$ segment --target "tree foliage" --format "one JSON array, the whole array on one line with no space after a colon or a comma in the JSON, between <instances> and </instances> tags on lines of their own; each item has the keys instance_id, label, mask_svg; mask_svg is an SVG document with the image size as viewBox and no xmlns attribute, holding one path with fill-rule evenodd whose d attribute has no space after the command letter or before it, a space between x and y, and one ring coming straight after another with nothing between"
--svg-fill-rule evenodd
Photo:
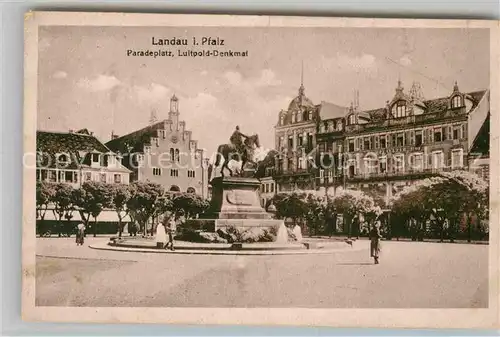
<instances>
[{"instance_id":1,"label":"tree foliage","mask_svg":"<svg viewBox=\"0 0 500 337\"><path fill-rule=\"evenodd\" d=\"M145 234L146 225L149 220L155 215L158 202L164 196L164 188L158 184L150 182L137 181L130 184L131 197L127 200L127 207L129 211L129 215L136 221L139 223L141 229Z\"/></svg>"},{"instance_id":2,"label":"tree foliage","mask_svg":"<svg viewBox=\"0 0 500 337\"><path fill-rule=\"evenodd\" d=\"M112 208L113 192L112 185L94 181L90 181L82 184L82 185L79 189L75 190L75 202L78 207L79 213L87 228L89 227L89 223L91 215L94 218L93 235L96 236L96 232L97 218L105 208Z\"/></svg>"},{"instance_id":3,"label":"tree foliage","mask_svg":"<svg viewBox=\"0 0 500 337\"><path fill-rule=\"evenodd\" d=\"M39 218L43 221L44 219L50 203L51 203L55 193L55 190L54 186L55 184L43 181L37 181L36 190L36 214L37 218Z\"/></svg>"},{"instance_id":4,"label":"tree foliage","mask_svg":"<svg viewBox=\"0 0 500 337\"><path fill-rule=\"evenodd\" d=\"M209 202L200 196L192 193L181 193L175 195L172 200L172 207L176 218L183 217L186 219L196 218L207 210L209 206Z\"/></svg>"}]
</instances>

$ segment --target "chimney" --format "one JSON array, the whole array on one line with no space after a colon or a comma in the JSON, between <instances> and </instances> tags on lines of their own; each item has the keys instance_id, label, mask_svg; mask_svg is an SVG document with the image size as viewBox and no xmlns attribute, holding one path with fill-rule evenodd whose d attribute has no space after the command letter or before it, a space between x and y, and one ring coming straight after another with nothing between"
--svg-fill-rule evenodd
<instances>
[{"instance_id":1,"label":"chimney","mask_svg":"<svg viewBox=\"0 0 500 337\"><path fill-rule=\"evenodd\" d=\"M69 129L69 133L74 133L74 130L73 129Z\"/></svg>"},{"instance_id":2,"label":"chimney","mask_svg":"<svg viewBox=\"0 0 500 337\"><path fill-rule=\"evenodd\" d=\"M117 135L113 134L112 136L112 140L115 139L119 138L119 135Z\"/></svg>"}]
</instances>

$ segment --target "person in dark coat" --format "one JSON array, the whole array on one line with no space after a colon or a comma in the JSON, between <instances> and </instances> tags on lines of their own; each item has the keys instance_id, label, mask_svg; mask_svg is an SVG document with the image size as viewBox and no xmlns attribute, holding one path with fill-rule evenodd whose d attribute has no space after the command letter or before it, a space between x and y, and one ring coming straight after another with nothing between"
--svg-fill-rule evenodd
<instances>
[{"instance_id":1,"label":"person in dark coat","mask_svg":"<svg viewBox=\"0 0 500 337\"><path fill-rule=\"evenodd\" d=\"M370 251L371 257L375 258L374 259L374 264L379 264L379 256L381 248L380 245L381 234L380 231L380 222L376 221L369 233L370 243Z\"/></svg>"},{"instance_id":2,"label":"person in dark coat","mask_svg":"<svg viewBox=\"0 0 500 337\"><path fill-rule=\"evenodd\" d=\"M85 231L85 226L83 223L79 223L77 227L76 238L76 242L77 246L80 245L80 246L83 245L84 241Z\"/></svg>"}]
</instances>

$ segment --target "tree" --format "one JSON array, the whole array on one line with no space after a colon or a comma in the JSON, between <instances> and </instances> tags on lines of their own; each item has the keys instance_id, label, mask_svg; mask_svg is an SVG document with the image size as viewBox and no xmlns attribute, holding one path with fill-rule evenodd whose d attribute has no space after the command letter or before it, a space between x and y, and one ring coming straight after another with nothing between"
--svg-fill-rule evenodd
<instances>
[{"instance_id":1,"label":"tree","mask_svg":"<svg viewBox=\"0 0 500 337\"><path fill-rule=\"evenodd\" d=\"M38 181L36 187L36 214L37 220L39 217L42 224L43 224L46 213L49 205L52 200L55 193L54 185L55 184L43 181Z\"/></svg>"},{"instance_id":2,"label":"tree","mask_svg":"<svg viewBox=\"0 0 500 337\"><path fill-rule=\"evenodd\" d=\"M307 207L304 201L302 193L295 191L293 192L285 192L277 194L273 197L273 203L276 208L276 214L277 218L282 219L290 218L295 226L298 221L304 217L307 211Z\"/></svg>"},{"instance_id":3,"label":"tree","mask_svg":"<svg viewBox=\"0 0 500 337\"><path fill-rule=\"evenodd\" d=\"M129 211L129 214L133 219L139 223L141 229L145 235L147 235L146 230L147 223L155 214L158 200L163 197L164 189L161 185L151 182L135 181L130 186L131 195L127 202L127 207Z\"/></svg>"},{"instance_id":4,"label":"tree","mask_svg":"<svg viewBox=\"0 0 500 337\"><path fill-rule=\"evenodd\" d=\"M91 215L94 219L94 225L92 229L93 235L95 238L97 227L97 218L105 208L112 208L112 190L111 185L94 181L90 181L82 184L81 188L77 190L76 205L78 206L80 215L86 226L88 228Z\"/></svg>"},{"instance_id":5,"label":"tree","mask_svg":"<svg viewBox=\"0 0 500 337\"><path fill-rule=\"evenodd\" d=\"M181 193L175 195L172 200L172 209L176 218L183 217L187 219L196 218L208 209L209 203L202 197L198 195L191 193Z\"/></svg>"},{"instance_id":6,"label":"tree","mask_svg":"<svg viewBox=\"0 0 500 337\"><path fill-rule=\"evenodd\" d=\"M470 242L472 238L472 219L476 218L476 225L480 228L480 223L487 219L489 215L489 184L473 172L460 170L456 170L451 172L443 172L441 175L450 182L457 185L456 189L460 191L460 198L456 202L459 207L458 211L465 216L467 235L467 241ZM483 230L478 228L481 232Z\"/></svg>"},{"instance_id":7,"label":"tree","mask_svg":"<svg viewBox=\"0 0 500 337\"><path fill-rule=\"evenodd\" d=\"M423 227L430 218L432 213L432 208L435 208L433 203L429 201L429 195L431 187L445 181L439 177L433 177L420 180L413 184L405 186L400 192L394 195L390 202L391 206L391 210L396 219L402 220L396 229L399 235L402 231L401 224L409 223L408 229L412 237L412 240L417 240L418 236L422 238Z\"/></svg>"},{"instance_id":8,"label":"tree","mask_svg":"<svg viewBox=\"0 0 500 337\"><path fill-rule=\"evenodd\" d=\"M58 221L58 236L61 236L61 232L63 227L62 221L63 217L69 222L72 217L72 213L74 209L74 195L75 191L71 185L64 183L54 183L54 192L52 196L51 200L54 205L54 209L53 212Z\"/></svg>"},{"instance_id":9,"label":"tree","mask_svg":"<svg viewBox=\"0 0 500 337\"><path fill-rule=\"evenodd\" d=\"M121 238L124 226L123 219L128 215L127 203L131 196L130 190L128 185L122 184L116 184L111 186L111 206L117 214L118 218L118 230L119 236Z\"/></svg>"},{"instance_id":10,"label":"tree","mask_svg":"<svg viewBox=\"0 0 500 337\"><path fill-rule=\"evenodd\" d=\"M359 236L362 225L370 226L371 222L383 212L380 207L375 205L373 198L372 198L361 191L355 190L342 190L333 200L332 208L336 210L338 213L343 215L344 223L347 223L348 227L348 237L353 236L353 230L356 230L355 234ZM357 218L356 224L353 229L353 221Z\"/></svg>"}]
</instances>

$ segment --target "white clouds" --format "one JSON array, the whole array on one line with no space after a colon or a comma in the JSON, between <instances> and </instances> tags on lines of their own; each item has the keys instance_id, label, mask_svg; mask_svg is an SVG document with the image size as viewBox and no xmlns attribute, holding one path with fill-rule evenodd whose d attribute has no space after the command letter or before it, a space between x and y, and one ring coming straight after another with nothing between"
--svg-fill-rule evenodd
<instances>
[{"instance_id":1,"label":"white clouds","mask_svg":"<svg viewBox=\"0 0 500 337\"><path fill-rule=\"evenodd\" d=\"M411 58L407 55L406 55L402 57L401 57L399 61L401 65L405 66L409 66L413 63L412 62Z\"/></svg>"},{"instance_id":2,"label":"white clouds","mask_svg":"<svg viewBox=\"0 0 500 337\"><path fill-rule=\"evenodd\" d=\"M80 79L77 83L78 86L87 90L95 92L100 91L107 91L117 86L121 85L121 81L116 78L117 77L104 75L101 74L94 78L93 79L85 78Z\"/></svg>"},{"instance_id":3,"label":"white clouds","mask_svg":"<svg viewBox=\"0 0 500 337\"><path fill-rule=\"evenodd\" d=\"M235 86L244 86L249 88L252 87L256 88L259 87L276 86L282 83L276 76L275 72L270 69L263 69L258 77L251 77L244 79L241 73L234 71L226 71L223 76L230 85Z\"/></svg>"},{"instance_id":4,"label":"white clouds","mask_svg":"<svg viewBox=\"0 0 500 337\"><path fill-rule=\"evenodd\" d=\"M143 86L136 86L133 88L138 100L141 102L157 102L167 98L170 96L171 90L165 86L155 83L145 87Z\"/></svg>"},{"instance_id":5,"label":"white clouds","mask_svg":"<svg viewBox=\"0 0 500 337\"><path fill-rule=\"evenodd\" d=\"M334 57L322 57L321 63L325 69L337 69L337 71L348 72L355 70L365 72L370 72L376 69L377 65L377 59L371 54L364 54L355 56L344 54L339 53Z\"/></svg>"},{"instance_id":6,"label":"white clouds","mask_svg":"<svg viewBox=\"0 0 500 337\"><path fill-rule=\"evenodd\" d=\"M281 80L280 80L276 78L276 74L270 69L265 69L261 71L261 76L256 80L254 84L257 86L274 86L282 84Z\"/></svg>"},{"instance_id":7,"label":"white clouds","mask_svg":"<svg viewBox=\"0 0 500 337\"><path fill-rule=\"evenodd\" d=\"M376 60L374 56L370 54L362 54L364 55L352 57L345 55L338 55L338 62L339 66L344 67L348 67L363 70L369 70L373 68L376 64Z\"/></svg>"},{"instance_id":8,"label":"white clouds","mask_svg":"<svg viewBox=\"0 0 500 337\"><path fill-rule=\"evenodd\" d=\"M242 82L242 76L239 72L233 71L228 71L224 73L225 80L226 79L230 85L240 85Z\"/></svg>"},{"instance_id":9,"label":"white clouds","mask_svg":"<svg viewBox=\"0 0 500 337\"><path fill-rule=\"evenodd\" d=\"M67 78L68 74L66 72L62 71L56 71L52 76L52 78L57 79L62 79Z\"/></svg>"}]
</instances>

